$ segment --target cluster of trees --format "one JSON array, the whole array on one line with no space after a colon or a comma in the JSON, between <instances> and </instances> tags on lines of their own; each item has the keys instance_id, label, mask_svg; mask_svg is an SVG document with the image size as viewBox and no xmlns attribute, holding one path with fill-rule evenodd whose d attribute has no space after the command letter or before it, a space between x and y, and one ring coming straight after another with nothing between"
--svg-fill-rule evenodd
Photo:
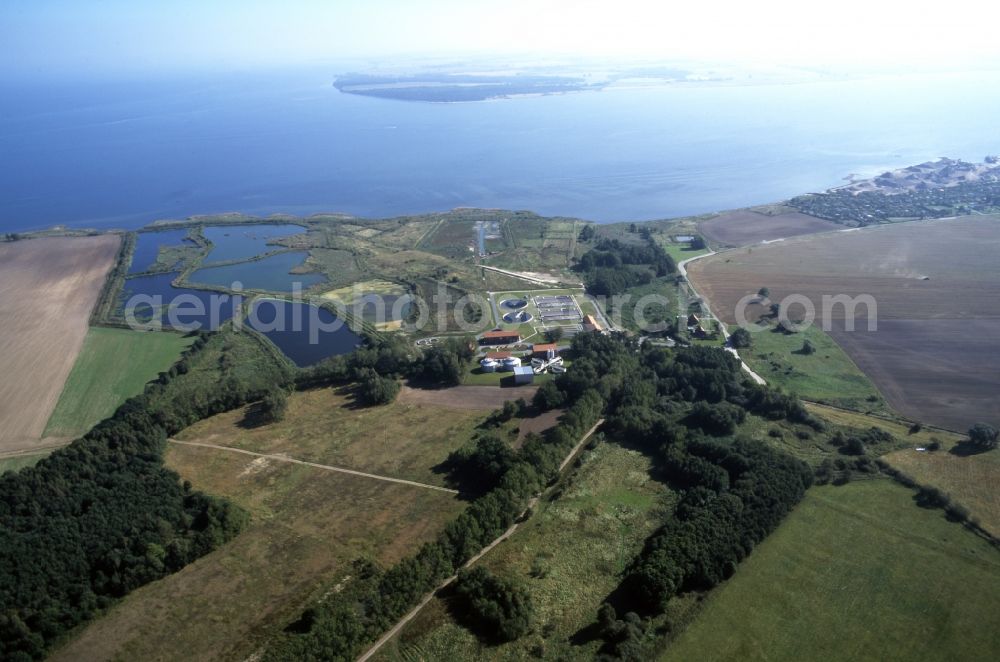
<instances>
[{"instance_id":1,"label":"cluster of trees","mask_svg":"<svg viewBox=\"0 0 1000 662\"><path fill-rule=\"evenodd\" d=\"M418 552L385 571L369 563L360 563L342 591L307 610L286 636L276 642L264 655L267 660L307 659L353 660L366 642L373 641L424 595L465 564L468 559L506 530L525 509L529 499L555 477L561 460L579 437L592 427L604 409L605 402L594 389L578 396L558 424L542 436L530 434L518 451L507 453L488 435L482 436L468 459L474 464L487 467L495 484L492 488L474 500L462 514L448 524L434 541L424 544ZM499 636L516 632L524 614L520 606L510 609L505 606L504 628L494 630ZM483 613L489 613L483 601ZM491 618L479 620L487 624ZM499 601L506 605L507 597Z\"/></svg>"},{"instance_id":2,"label":"cluster of trees","mask_svg":"<svg viewBox=\"0 0 1000 662\"><path fill-rule=\"evenodd\" d=\"M263 398L260 405L261 418L263 422L268 423L278 422L283 420L287 411L288 391L284 388L276 386L268 391Z\"/></svg>"},{"instance_id":3,"label":"cluster of trees","mask_svg":"<svg viewBox=\"0 0 1000 662\"><path fill-rule=\"evenodd\" d=\"M499 577L480 566L472 569L460 571L455 586L455 591L460 603L455 612L480 638L492 642L503 642L515 640L527 632L532 624L533 608L528 592L522 585L511 579Z\"/></svg>"},{"instance_id":4,"label":"cluster of trees","mask_svg":"<svg viewBox=\"0 0 1000 662\"><path fill-rule=\"evenodd\" d=\"M285 368L253 343L259 342L246 334L212 334L201 334L174 367L81 438L30 468L0 475L0 658L7 660L41 659L52 642L139 586L177 570L236 535L246 520L246 514L236 507L196 491L163 465L162 457L167 437L199 418L262 398L271 384L286 382ZM257 357L251 365L236 365L234 355Z\"/></svg>"},{"instance_id":5,"label":"cluster of trees","mask_svg":"<svg viewBox=\"0 0 1000 662\"><path fill-rule=\"evenodd\" d=\"M446 386L458 384L474 355L472 340L465 338L450 338L426 350L421 350L405 337L395 336L369 338L367 345L350 354L332 357L300 373L297 378L297 385L301 388L366 380L372 372L385 378L409 378L429 384Z\"/></svg>"},{"instance_id":6,"label":"cluster of trees","mask_svg":"<svg viewBox=\"0 0 1000 662\"><path fill-rule=\"evenodd\" d=\"M998 437L1000 434L997 429L990 425L983 423L977 423L968 431L969 442L972 446L982 451L990 450L996 448L998 443Z\"/></svg>"},{"instance_id":7,"label":"cluster of trees","mask_svg":"<svg viewBox=\"0 0 1000 662\"><path fill-rule=\"evenodd\" d=\"M882 445L894 445L896 441L895 437L886 431L874 426L865 431L846 435L838 430L830 439L830 444L838 448L841 454L852 456L864 456L870 447Z\"/></svg>"},{"instance_id":8,"label":"cluster of trees","mask_svg":"<svg viewBox=\"0 0 1000 662\"><path fill-rule=\"evenodd\" d=\"M676 266L672 258L651 238L647 238L643 243L624 243L617 240L605 239L600 240L595 247L583 255L574 268L583 275L588 291L594 294L608 296L621 293L631 287L649 283L656 277L661 277L676 272Z\"/></svg>"},{"instance_id":9,"label":"cluster of trees","mask_svg":"<svg viewBox=\"0 0 1000 662\"><path fill-rule=\"evenodd\" d=\"M669 478L687 487L675 511L660 530L649 539L643 551L630 567L625 586L641 607L654 612L662 611L671 597L682 591L709 589L731 575L740 561L771 532L803 495L812 482L812 472L807 465L756 441L739 440L729 445L707 440L693 439L682 445L667 445L663 450L663 461Z\"/></svg>"},{"instance_id":10,"label":"cluster of trees","mask_svg":"<svg viewBox=\"0 0 1000 662\"><path fill-rule=\"evenodd\" d=\"M400 389L399 382L393 377L379 375L373 368L363 368L359 377L357 394L360 401L368 405L373 406L388 404L394 401Z\"/></svg>"},{"instance_id":11,"label":"cluster of trees","mask_svg":"<svg viewBox=\"0 0 1000 662\"><path fill-rule=\"evenodd\" d=\"M739 326L730 336L730 343L733 348L740 349L752 347L752 337L749 331L745 328Z\"/></svg>"}]
</instances>

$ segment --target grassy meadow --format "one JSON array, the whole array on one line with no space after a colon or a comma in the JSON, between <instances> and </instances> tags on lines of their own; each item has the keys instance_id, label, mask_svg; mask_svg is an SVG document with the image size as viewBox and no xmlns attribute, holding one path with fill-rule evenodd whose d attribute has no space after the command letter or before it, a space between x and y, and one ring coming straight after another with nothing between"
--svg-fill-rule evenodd
<instances>
[{"instance_id":1,"label":"grassy meadow","mask_svg":"<svg viewBox=\"0 0 1000 662\"><path fill-rule=\"evenodd\" d=\"M650 464L646 456L613 443L603 443L582 457L582 465L550 499L539 503L532 518L508 540L485 556L479 563L500 575L518 578L530 592L535 611L535 622L532 632L518 640L497 646L486 646L449 616L447 599L434 598L424 611L378 654L379 660L447 659L452 660L520 660L543 654L548 659L591 659L599 646L582 633L595 619L599 604L618 586L621 572L638 551L672 504L673 492L649 476ZM569 641L580 632L579 643Z\"/></svg>"},{"instance_id":2,"label":"grassy meadow","mask_svg":"<svg viewBox=\"0 0 1000 662\"><path fill-rule=\"evenodd\" d=\"M962 527L946 520L940 510L926 510L915 505L912 491L885 479L850 483L842 487L814 486L787 520L744 561L733 578L710 593L697 617L665 650L660 659L665 662L697 660L874 660L991 660L1000 646L997 616L1000 611L1000 552Z\"/></svg>"},{"instance_id":3,"label":"grassy meadow","mask_svg":"<svg viewBox=\"0 0 1000 662\"><path fill-rule=\"evenodd\" d=\"M286 454L297 459L443 486L444 475L433 470L452 451L466 443L471 437L474 429L485 417L484 412L439 409L397 402L377 407L356 407L350 390L325 388L291 394L289 398L287 412L283 421L266 425L256 425L254 405L214 416L199 422L177 435L178 440L203 442L269 454Z\"/></svg>"},{"instance_id":4,"label":"grassy meadow","mask_svg":"<svg viewBox=\"0 0 1000 662\"><path fill-rule=\"evenodd\" d=\"M194 340L175 333L163 332L139 332L126 329L91 327L88 332L81 350L46 427L45 436L67 437L82 434L98 422L109 416L128 398L142 392L144 385L171 367Z\"/></svg>"},{"instance_id":5,"label":"grassy meadow","mask_svg":"<svg viewBox=\"0 0 1000 662\"><path fill-rule=\"evenodd\" d=\"M780 387L805 399L863 411L888 412L888 406L871 381L829 336L815 325L803 331L788 335L769 329L752 334L752 346L739 352L750 367L764 378L769 384ZM816 351L809 356L801 351L807 339Z\"/></svg>"},{"instance_id":6,"label":"grassy meadow","mask_svg":"<svg viewBox=\"0 0 1000 662\"><path fill-rule=\"evenodd\" d=\"M17 471L23 468L33 466L41 460L49 455L49 451L39 452L41 453L21 454L0 458L0 474L10 471Z\"/></svg>"}]
</instances>

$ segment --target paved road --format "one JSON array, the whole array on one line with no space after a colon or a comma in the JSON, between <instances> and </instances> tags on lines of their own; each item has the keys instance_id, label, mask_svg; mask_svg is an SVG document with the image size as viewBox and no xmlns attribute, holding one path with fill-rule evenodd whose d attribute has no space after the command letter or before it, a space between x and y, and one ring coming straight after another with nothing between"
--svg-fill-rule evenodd
<instances>
[{"instance_id":1,"label":"paved road","mask_svg":"<svg viewBox=\"0 0 1000 662\"><path fill-rule=\"evenodd\" d=\"M254 456L282 462L291 463L312 467L334 472L419 487L458 495L458 491L438 486L402 479L367 473L349 469L299 460L282 455L260 453L242 449L219 445L200 442L181 441L174 439L168 439L170 443L181 445L214 449Z\"/></svg>"},{"instance_id":2,"label":"paved road","mask_svg":"<svg viewBox=\"0 0 1000 662\"><path fill-rule=\"evenodd\" d=\"M370 648L358 658L356 662L366 662L386 643L401 631L433 598L439 592L457 579L457 574L451 576L445 580L436 588L425 596L418 605L404 616ZM499 544L511 536L518 528L523 521L524 516L536 506L539 497L535 496L530 500L518 520L497 538L466 562L463 568L468 568ZM600 419L587 433L583 435L578 443L568 454L559 467L560 473L577 454L592 434L604 423L604 419Z\"/></svg>"}]
</instances>

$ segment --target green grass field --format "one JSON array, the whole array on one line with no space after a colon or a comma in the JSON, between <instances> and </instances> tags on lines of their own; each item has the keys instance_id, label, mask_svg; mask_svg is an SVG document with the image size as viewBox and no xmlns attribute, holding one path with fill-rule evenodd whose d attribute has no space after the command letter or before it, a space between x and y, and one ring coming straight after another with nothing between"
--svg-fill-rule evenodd
<instances>
[{"instance_id":1,"label":"green grass field","mask_svg":"<svg viewBox=\"0 0 1000 662\"><path fill-rule=\"evenodd\" d=\"M584 457L582 467L575 473L556 500L540 502L533 517L507 541L484 557L481 563L499 575L514 577L529 589L536 613L533 631L516 641L497 646L484 645L450 618L445 600L434 599L425 610L379 653L379 660L525 660L544 650L545 659L593 659L599 642L571 643L570 638L595 620L599 605L620 582L620 574L658 524L673 498L672 492L649 476L649 460L645 456L614 443L603 443Z\"/></svg>"},{"instance_id":2,"label":"green grass field","mask_svg":"<svg viewBox=\"0 0 1000 662\"><path fill-rule=\"evenodd\" d=\"M673 258L676 263L708 253L708 249L692 249L688 243L678 243L671 240L669 237L664 237L659 243L664 248L665 252Z\"/></svg>"},{"instance_id":3,"label":"green grass field","mask_svg":"<svg viewBox=\"0 0 1000 662\"><path fill-rule=\"evenodd\" d=\"M813 326L801 332L789 335L768 330L752 333L752 347L748 350L739 350L744 360L770 384L780 387L803 398L858 410L889 413L888 406L873 384L829 336L817 327ZM806 339L817 349L813 354L807 355L800 352Z\"/></svg>"},{"instance_id":4,"label":"green grass field","mask_svg":"<svg viewBox=\"0 0 1000 662\"><path fill-rule=\"evenodd\" d=\"M124 329L95 327L89 330L83 346L45 429L45 436L74 436L85 432L98 422L110 415L128 398L142 392L144 385L163 371L167 370L178 360L180 353L194 341L175 333L161 332L141 332Z\"/></svg>"},{"instance_id":5,"label":"green grass field","mask_svg":"<svg viewBox=\"0 0 1000 662\"><path fill-rule=\"evenodd\" d=\"M925 510L913 504L913 492L886 479L812 488L790 517L742 564L733 578L710 594L701 612L659 658L665 661L824 660L993 660L1000 645L997 617L1000 610L1000 552L959 525L947 521L940 510Z\"/></svg>"},{"instance_id":6,"label":"green grass field","mask_svg":"<svg viewBox=\"0 0 1000 662\"><path fill-rule=\"evenodd\" d=\"M10 471L17 471L26 467L33 466L42 459L49 455L51 451L45 451L40 453L27 454L12 456L4 458L0 458L0 474Z\"/></svg>"}]
</instances>

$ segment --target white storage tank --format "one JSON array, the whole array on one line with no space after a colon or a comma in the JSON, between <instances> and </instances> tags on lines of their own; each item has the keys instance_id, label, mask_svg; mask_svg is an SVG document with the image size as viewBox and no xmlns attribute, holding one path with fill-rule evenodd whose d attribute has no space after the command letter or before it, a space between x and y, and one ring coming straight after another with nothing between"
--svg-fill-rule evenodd
<instances>
[{"instance_id":1,"label":"white storage tank","mask_svg":"<svg viewBox=\"0 0 1000 662\"><path fill-rule=\"evenodd\" d=\"M495 372L498 367L498 362L494 360L489 358L485 358L480 362L481 368L483 372Z\"/></svg>"},{"instance_id":2,"label":"white storage tank","mask_svg":"<svg viewBox=\"0 0 1000 662\"><path fill-rule=\"evenodd\" d=\"M512 371L516 368L521 366L521 360L517 357L510 357L503 359L503 371Z\"/></svg>"}]
</instances>

